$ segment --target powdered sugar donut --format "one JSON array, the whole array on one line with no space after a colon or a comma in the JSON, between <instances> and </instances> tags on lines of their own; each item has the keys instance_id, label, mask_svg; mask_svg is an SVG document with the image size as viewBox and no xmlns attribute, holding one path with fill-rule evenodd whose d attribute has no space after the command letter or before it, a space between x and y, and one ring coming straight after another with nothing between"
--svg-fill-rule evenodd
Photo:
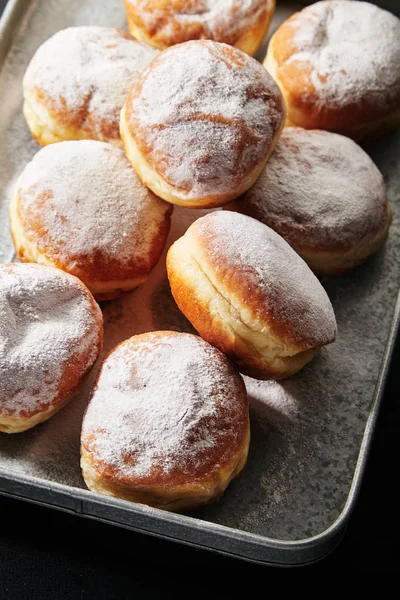
<instances>
[{"instance_id":1,"label":"powdered sugar donut","mask_svg":"<svg viewBox=\"0 0 400 600\"><path fill-rule=\"evenodd\" d=\"M224 355L197 336L169 331L161 331L135 336L119 344L104 361L83 421L81 439L81 467L86 484L93 491L169 510L181 511L214 501L221 496L229 483L243 468L246 462L249 444L249 413L247 395L243 381L230 362Z\"/></svg>"},{"instance_id":2,"label":"powdered sugar donut","mask_svg":"<svg viewBox=\"0 0 400 600\"><path fill-rule=\"evenodd\" d=\"M281 88L287 105L287 124L313 129L328 129L360 140L398 127L400 120L400 20L392 14L367 2L343 0L326 0L312 5L295 14L282 24L271 39L264 64Z\"/></svg>"},{"instance_id":3,"label":"powdered sugar donut","mask_svg":"<svg viewBox=\"0 0 400 600\"><path fill-rule=\"evenodd\" d=\"M257 178L266 162L279 136L284 120L284 105L279 89L267 72L256 60L229 45L203 40L179 44L161 52L145 70L137 83L133 85L121 113L121 133L127 155L141 180L160 197L172 203L194 208L220 206L247 190Z\"/></svg>"},{"instance_id":4,"label":"powdered sugar donut","mask_svg":"<svg viewBox=\"0 0 400 600\"><path fill-rule=\"evenodd\" d=\"M265 36L275 9L275 0L174 0L167 2L163 0L124 0L130 32L137 39L162 49L166 48L175 44L197 39L208 39L229 44L238 48L249 54L254 55Z\"/></svg>"},{"instance_id":5,"label":"powdered sugar donut","mask_svg":"<svg viewBox=\"0 0 400 600\"><path fill-rule=\"evenodd\" d=\"M28 67L23 80L24 99L24 114L32 134L40 144L44 145L65 140L92 139L113 143L118 146L122 146L119 134L119 114L132 83L137 80L141 72L157 54L157 50L134 40L123 31L107 27L82 26L67 28L58 32L41 45L33 57Z\"/></svg>"},{"instance_id":6,"label":"powdered sugar donut","mask_svg":"<svg viewBox=\"0 0 400 600\"><path fill-rule=\"evenodd\" d=\"M172 245L167 256L167 270L172 293L178 306L202 337L235 360L243 373L259 379L278 379L294 374L313 358L319 348L334 341L336 334L336 322L332 306L324 289L307 265L282 237L260 222L242 214L228 211L214 211L194 222L183 236Z\"/></svg>"},{"instance_id":7,"label":"powdered sugar donut","mask_svg":"<svg viewBox=\"0 0 400 600\"><path fill-rule=\"evenodd\" d=\"M0 431L8 433L22 432L48 419L64 406L94 363L102 346L103 325L101 311L88 290L78 279L55 269L38 265L24 265L16 263L0 265Z\"/></svg>"},{"instance_id":8,"label":"powdered sugar donut","mask_svg":"<svg viewBox=\"0 0 400 600\"><path fill-rule=\"evenodd\" d=\"M142 184L133 171L123 151L109 144L90 140L63 142L42 148L25 168L18 181L10 208L11 231L18 257L24 262L36 262L60 268L80 278L89 288L99 301L115 298L125 291L133 289L145 281L161 256L169 230L172 207L158 198Z\"/></svg>"},{"instance_id":9,"label":"powdered sugar donut","mask_svg":"<svg viewBox=\"0 0 400 600\"><path fill-rule=\"evenodd\" d=\"M347 137L324 131L289 127L284 129L279 141L266 167L253 187L242 198L226 208L239 211L257 219L269 226L285 238L318 275L336 274L355 267L380 248L387 237L391 221L391 212L383 176L368 155L357 144Z\"/></svg>"}]
</instances>

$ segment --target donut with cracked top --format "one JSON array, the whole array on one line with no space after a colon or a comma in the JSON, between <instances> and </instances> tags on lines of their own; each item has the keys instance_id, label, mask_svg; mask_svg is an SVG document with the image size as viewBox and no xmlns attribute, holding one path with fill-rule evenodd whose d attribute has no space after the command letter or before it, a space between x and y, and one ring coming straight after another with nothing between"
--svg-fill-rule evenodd
<instances>
[{"instance_id":1,"label":"donut with cracked top","mask_svg":"<svg viewBox=\"0 0 400 600\"><path fill-rule=\"evenodd\" d=\"M68 140L93 139L111 143L122 148L119 132L119 115L127 94L132 84L157 53L156 49L132 39L130 35L120 30L109 27L87 26L65 28L57 32L39 47L30 62L23 79L24 107L25 118L34 138L42 145Z\"/></svg>"},{"instance_id":2,"label":"donut with cracked top","mask_svg":"<svg viewBox=\"0 0 400 600\"><path fill-rule=\"evenodd\" d=\"M383 176L366 152L348 137L321 130L308 130L288 126L283 131L278 143L266 167L255 184L243 197L225 206L229 210L235 210L259 220L279 233L303 258L317 275L333 275L352 269L363 262L383 245L387 238L391 222L391 210Z\"/></svg>"},{"instance_id":3,"label":"donut with cracked top","mask_svg":"<svg viewBox=\"0 0 400 600\"><path fill-rule=\"evenodd\" d=\"M184 42L161 52L144 71L129 93L121 114L121 134L127 156L142 182L160 197L169 202L190 208L207 208L221 206L245 192L256 180L269 157L284 125L285 107L279 88L265 69L254 59L232 46L207 40Z\"/></svg>"},{"instance_id":4,"label":"donut with cracked top","mask_svg":"<svg viewBox=\"0 0 400 600\"><path fill-rule=\"evenodd\" d=\"M294 14L281 25L271 38L264 64L281 88L287 107L287 125L295 125L310 129L327 129L357 139L364 139L386 133L400 125L400 19L391 13L368 2L344 0L325 0L311 5Z\"/></svg>"},{"instance_id":5,"label":"donut with cracked top","mask_svg":"<svg viewBox=\"0 0 400 600\"><path fill-rule=\"evenodd\" d=\"M38 263L57 267L78 277L87 285L97 300L109 300L135 288L146 280L162 254L169 231L172 206L158 198L140 182L122 150L109 144L92 140L63 142L42 148L25 168L18 180L10 207L11 232L18 257L21 261Z\"/></svg>"},{"instance_id":6,"label":"donut with cracked top","mask_svg":"<svg viewBox=\"0 0 400 600\"><path fill-rule=\"evenodd\" d=\"M243 380L227 357L198 336L170 331L157 331L135 336L121 343L109 353L102 366L83 420L81 436L81 466L84 479L90 490L172 511L183 511L218 500L232 480L246 465L250 436L248 398Z\"/></svg>"},{"instance_id":7,"label":"donut with cracked top","mask_svg":"<svg viewBox=\"0 0 400 600\"><path fill-rule=\"evenodd\" d=\"M161 49L190 40L203 39L208 39L229 44L238 48L250 55L254 55L261 44L266 34L275 10L275 0L171 0L167 2L163 0L124 0L129 29L133 37Z\"/></svg>"},{"instance_id":8,"label":"donut with cracked top","mask_svg":"<svg viewBox=\"0 0 400 600\"><path fill-rule=\"evenodd\" d=\"M103 323L102 314L92 295L80 280L57 269L34 264L11 263L0 265L0 431L11 434L25 431L48 419L66 405L97 358L102 346L103 334Z\"/></svg>"},{"instance_id":9,"label":"donut with cracked top","mask_svg":"<svg viewBox=\"0 0 400 600\"><path fill-rule=\"evenodd\" d=\"M260 379L280 379L296 373L315 356L319 348L334 341L336 334L336 320L331 303L322 285L303 260L284 239L269 227L250 217L232 211L214 211L194 222L182 237L171 246L167 255L167 271L173 296L179 308L202 337L236 361L242 373Z\"/></svg>"}]
</instances>

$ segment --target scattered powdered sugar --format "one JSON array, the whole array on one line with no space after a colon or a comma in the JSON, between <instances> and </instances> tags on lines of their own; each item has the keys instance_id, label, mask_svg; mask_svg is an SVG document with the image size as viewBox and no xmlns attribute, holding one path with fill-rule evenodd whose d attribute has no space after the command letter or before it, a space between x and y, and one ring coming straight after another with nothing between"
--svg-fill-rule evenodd
<instances>
[{"instance_id":1,"label":"scattered powdered sugar","mask_svg":"<svg viewBox=\"0 0 400 600\"><path fill-rule=\"evenodd\" d=\"M329 107L362 101L368 102L371 106L397 108L400 96L400 20L392 14L366 2L343 0L331 0L316 3L306 8L289 21L289 26L295 30L294 41L296 48L286 63L299 62L311 67L311 80L316 89L316 101Z\"/></svg>"},{"instance_id":2,"label":"scattered powdered sugar","mask_svg":"<svg viewBox=\"0 0 400 600\"><path fill-rule=\"evenodd\" d=\"M289 243L303 247L331 248L335 246L350 247L369 236L374 237L387 220L387 206L386 187L382 175L369 156L354 142L347 137L324 131L289 127L284 129L275 149L259 179L243 198L241 210L268 225L285 237Z\"/></svg>"},{"instance_id":3,"label":"scattered powdered sugar","mask_svg":"<svg viewBox=\"0 0 400 600\"><path fill-rule=\"evenodd\" d=\"M223 460L221 448L230 453L237 445L243 432L241 425L245 421L247 408L243 398L238 399L238 377L220 352L196 336L170 332L156 333L131 338L116 347L104 362L84 419L82 431L83 444L88 446L96 463L100 462L117 469L120 476L150 477L153 469L161 469L165 475L177 469L191 475L196 474L196 470L201 470L215 452L219 460Z\"/></svg>"},{"instance_id":4,"label":"scattered powdered sugar","mask_svg":"<svg viewBox=\"0 0 400 600\"><path fill-rule=\"evenodd\" d=\"M24 76L24 84L25 96L36 90L49 101L55 110L62 110L64 115L67 111L72 121L79 120L81 127L91 130L96 137L106 140L111 137L118 137L119 127L119 115L130 88L142 71L156 55L158 51L151 47L133 40L125 33L110 27L81 26L67 28L58 32L41 45L33 57Z\"/></svg>"},{"instance_id":5,"label":"scattered powdered sugar","mask_svg":"<svg viewBox=\"0 0 400 600\"><path fill-rule=\"evenodd\" d=\"M267 226L248 216L229 211L216 211L201 218L192 225L196 237L200 239L205 258L212 272L218 273L216 286L222 290L224 285L224 273L235 282L235 296L240 298L240 306L254 306L254 298L262 320L265 308L269 315L268 320L272 322L276 321L290 331L291 336L301 343L311 346L317 346L334 340L336 333L336 321L331 303L322 285L304 261L281 236Z\"/></svg>"},{"instance_id":6,"label":"scattered powdered sugar","mask_svg":"<svg viewBox=\"0 0 400 600\"><path fill-rule=\"evenodd\" d=\"M17 264L0 265L0 413L7 416L29 413L33 414L45 405L49 406L56 397L65 366L72 358L89 352L87 368L93 364L97 356L100 332L98 322L98 317L83 288L76 279L58 270L33 264Z\"/></svg>"},{"instance_id":7,"label":"scattered powdered sugar","mask_svg":"<svg viewBox=\"0 0 400 600\"><path fill-rule=\"evenodd\" d=\"M42 148L24 170L18 182L18 190L21 213L27 235L41 248L55 247L59 256L70 260L74 255L79 261L84 257L90 261L111 257L121 262L145 263L149 258L152 245L170 207L144 187L133 170L123 151L103 142L84 140L63 142ZM38 222L41 226L41 237L36 236Z\"/></svg>"},{"instance_id":8,"label":"scattered powdered sugar","mask_svg":"<svg viewBox=\"0 0 400 600\"><path fill-rule=\"evenodd\" d=\"M172 47L160 54L146 70L128 98L127 105L130 131L151 165L168 182L189 198L207 195L214 195L234 190L243 183L243 179L266 157L272 141L282 123L283 115L281 95L274 81L260 64L240 51L224 44L208 41L194 41Z\"/></svg>"},{"instance_id":9,"label":"scattered powdered sugar","mask_svg":"<svg viewBox=\"0 0 400 600\"><path fill-rule=\"evenodd\" d=\"M127 0L134 12L134 18L138 18L152 36L169 46L172 39L174 43L186 41L193 31L193 37L209 39L230 44L234 44L239 38L257 25L265 14L269 4L272 9L272 3L267 0L202 0L194 2L190 0L182 0L178 2L164 2L162 7L156 5L153 0Z\"/></svg>"}]
</instances>

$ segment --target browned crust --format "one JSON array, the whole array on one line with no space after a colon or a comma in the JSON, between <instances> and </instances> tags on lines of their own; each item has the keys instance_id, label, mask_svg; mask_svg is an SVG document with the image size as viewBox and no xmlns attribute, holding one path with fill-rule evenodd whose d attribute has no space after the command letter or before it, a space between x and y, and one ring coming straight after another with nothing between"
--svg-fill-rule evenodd
<instances>
[{"instance_id":1,"label":"browned crust","mask_svg":"<svg viewBox=\"0 0 400 600\"><path fill-rule=\"evenodd\" d=\"M271 137L265 145L265 151L250 165L244 165L243 157L244 153L256 138L256 134L250 130L247 124L238 119L232 120L213 114L193 113L192 122L209 122L232 126L239 133L237 142L231 146L235 151L232 156L236 155L236 162L229 175L231 182L230 189L223 193L203 194L196 197L188 197L187 193L191 190L188 183L179 187L167 177L170 170L169 147L164 151L154 148L153 134L168 127L172 127L181 122L180 114L176 113L176 118L164 123L151 126L144 124L133 109L134 100L141 96L144 83L149 75L165 57L165 53L160 53L151 63L138 81L134 83L127 97L122 113L120 133L127 151L128 158L133 162L129 154L129 138L133 141L142 159L157 178L161 178L175 193L177 199L173 200L157 192L166 200L193 208L209 208L221 206L237 197L249 188L257 178L265 165L277 142L284 125L286 110L285 104L278 88L275 93L259 82L258 86L254 85L247 91L249 95L262 98L266 105L273 108L272 112L276 113L276 120ZM218 51L223 58L218 58L237 65L239 69L244 68L243 56L238 50L227 45L218 45ZM209 52L216 55L216 48L208 41L187 42L189 43L206 44ZM152 189L152 181L143 179L143 175L139 169L135 168L143 183ZM203 157L203 161L207 163L207 159Z\"/></svg>"},{"instance_id":2,"label":"browned crust","mask_svg":"<svg viewBox=\"0 0 400 600\"><path fill-rule=\"evenodd\" d=\"M319 348L308 347L304 344L304 348L300 348L293 334L288 342L284 324L269 319L264 321L275 336L279 335L283 329L286 336L285 342L292 343L293 354L298 356L294 359L272 360L269 363L262 359L258 351L233 331L230 327L226 327L226 315L217 316L211 313L209 304L193 281L185 275L185 270L181 266L179 256L183 250L172 246L167 255L167 271L172 295L179 308L196 330L203 338L226 354L235 362L242 373L251 377L262 380L277 380L291 376L297 372L314 357ZM236 279L226 264L225 269L219 270L219 276L221 280L228 276L230 287L235 295L240 296L241 290L235 288L235 278L245 290L246 307L259 309L262 305L257 305L253 295L253 291L258 296L258 289L250 283L245 274L239 274Z\"/></svg>"},{"instance_id":3,"label":"browned crust","mask_svg":"<svg viewBox=\"0 0 400 600\"><path fill-rule=\"evenodd\" d=\"M317 276L339 275L360 265L383 246L387 239L392 221L392 211L389 202L387 202L383 219L375 220L375 229L362 239L357 238L354 244L337 242L329 245L321 243L311 245L307 243L307 234L301 235L297 227L283 226L269 220L263 212L259 211L255 205L248 205L245 195L241 200L228 205L225 209L236 211L256 219L273 229L288 241L288 242L305 261Z\"/></svg>"},{"instance_id":4,"label":"browned crust","mask_svg":"<svg viewBox=\"0 0 400 600\"><path fill-rule=\"evenodd\" d=\"M320 346L330 343L333 339L320 339L318 331L309 331L308 335L300 335L290 322L286 322L277 318L278 311L276 310L280 303L279 297L273 299L269 297L265 290L256 284L257 276L253 268L245 264L232 264L228 255L216 255L213 249L213 239L218 236L207 229L207 218L212 218L212 212L201 219L193 223L185 235L195 241L198 256L203 264L207 264L210 270L218 274L218 281L223 281L223 287L230 297L238 300L239 304L245 299L246 308L250 311L259 322L267 324L269 332L277 338L283 340L286 345L292 348L294 352L303 352L316 346Z\"/></svg>"},{"instance_id":5,"label":"browned crust","mask_svg":"<svg viewBox=\"0 0 400 600\"><path fill-rule=\"evenodd\" d=\"M150 485L137 485L132 482L121 483L104 474L97 469L91 456L85 446L81 445L81 463L83 476L88 488L94 491L133 502L140 503L165 510L179 512L190 510L219 500L229 484L243 469L246 465L250 440L250 427L248 427L243 441L243 445L240 452L235 453L229 462L221 466L214 476L187 483L164 485L162 483Z\"/></svg>"},{"instance_id":6,"label":"browned crust","mask_svg":"<svg viewBox=\"0 0 400 600\"><path fill-rule=\"evenodd\" d=\"M187 14L188 10L193 9L193 3L186 0L173 0L169 2L155 0L148 2L146 8L141 9L147 15L144 20L135 5L135 0L124 0L129 29L132 35L160 49L164 49L173 45L191 40L210 39L234 46L252 55L256 52L263 40L270 24L275 8L275 0L262 0L253 12L252 20L249 27L247 20L242 24L243 16L237 8L232 11L231 20L235 23L235 27L227 25L225 20L213 35L202 18L201 12L197 13L198 18L191 21L183 23L179 21L179 15Z\"/></svg>"},{"instance_id":7,"label":"browned crust","mask_svg":"<svg viewBox=\"0 0 400 600\"><path fill-rule=\"evenodd\" d=\"M386 239L388 230L392 220L391 208L388 202L383 206L377 207L375 219L369 231L363 236L356 232L352 241L343 241L333 236L328 241L317 237L317 233L306 221L303 228L299 228L300 218L294 211L292 221L280 222L279 215L269 216L267 212L249 200L250 190L247 194L225 207L225 209L235 211L253 218L263 223L273 229L280 235L301 255L305 254L310 257L325 253L327 257L332 256L339 258L352 252L357 253L357 247L364 247L365 252L369 252L369 245L374 246L377 238L382 239L382 243Z\"/></svg>"},{"instance_id":8,"label":"browned crust","mask_svg":"<svg viewBox=\"0 0 400 600\"><path fill-rule=\"evenodd\" d=\"M230 424L228 430L225 417L221 417L220 426L225 434L213 451L209 449L203 450L201 456L196 453L196 460L190 474L178 467L166 472L159 468L154 468L147 476L138 477L122 474L113 466L94 458L91 447L95 441L96 433L86 437L83 432L81 438L81 455L84 465L83 474L90 469L94 482L87 476L87 486L96 491L136 502L140 502L170 510L179 510L186 509L213 501L219 498L231 480L244 468L247 458L250 439L249 411L247 393L243 380L227 357L215 348L215 360L223 364L227 370L227 376L234 381L235 392L232 398L240 412L234 428ZM108 354L104 361L103 366L116 348L125 345L127 353L138 343L146 342L155 345L166 336L171 337L184 335L194 337L190 334L184 334L171 331L156 331L135 336L121 343ZM101 373L100 370L93 388L92 397L96 391ZM191 458L188 454L189 463Z\"/></svg>"},{"instance_id":9,"label":"browned crust","mask_svg":"<svg viewBox=\"0 0 400 600\"><path fill-rule=\"evenodd\" d=\"M42 89L36 86L30 92L34 94L34 99L45 107L52 120L69 133L69 139L73 139L73 132L75 131L78 139L83 139L119 140L119 115L121 107L115 107L115 111L105 119L95 114L90 110L91 94L82 97L81 101L77 107L72 110L63 97L58 96L54 93L50 96L44 93ZM122 38L134 41L131 35L121 30L115 29L115 33ZM34 136L38 143L45 145L42 139ZM97 131L100 135L93 133Z\"/></svg>"},{"instance_id":10,"label":"browned crust","mask_svg":"<svg viewBox=\"0 0 400 600\"><path fill-rule=\"evenodd\" d=\"M353 244L336 242L328 248L326 244L315 244L311 246L307 243L307 239L297 236L291 235L290 243L309 265L316 274L321 275L338 275L352 269L361 264L370 256L379 250L387 239L392 221L392 211L389 202L387 202L383 213L377 214L377 218L374 224L374 229L370 231L361 239L355 240ZM282 233L278 231L283 237L286 237L286 232Z\"/></svg>"},{"instance_id":11,"label":"browned crust","mask_svg":"<svg viewBox=\"0 0 400 600\"><path fill-rule=\"evenodd\" d=\"M302 127L308 129L324 129L347 135L355 139L363 139L384 134L400 125L400 90L390 107L382 107L379 103L375 102L371 94L365 93L360 99L353 95L350 100L343 102L335 108L329 107L322 101L311 79L311 67L298 61L286 62L299 49L294 40L297 29L292 25L302 23L303 18L302 14L307 8L292 15L280 26L271 39L268 51L277 65L276 81L281 88L284 95L287 107L287 116L288 124Z\"/></svg>"},{"instance_id":12,"label":"browned crust","mask_svg":"<svg viewBox=\"0 0 400 600\"><path fill-rule=\"evenodd\" d=\"M150 250L147 254L139 259L123 260L100 252L87 254L79 254L74 252L72 243L68 250L48 235L41 216L52 207L52 199L49 193L36 196L34 203L30 202L25 203L25 197L24 190L18 189L17 193L16 208L17 216L22 227L26 238L35 247L36 251L54 266L79 278L90 288L97 282L111 282L136 281L140 283L147 279L150 273L158 262L163 251L169 232L173 206L165 203L164 216L153 238ZM11 227L11 234L18 258L24 262L31 262L30 253L27 249L15 230ZM100 300L112 299L120 295L121 289L94 295ZM153 196L158 203L163 201Z\"/></svg>"},{"instance_id":13,"label":"browned crust","mask_svg":"<svg viewBox=\"0 0 400 600\"><path fill-rule=\"evenodd\" d=\"M341 227L329 228L321 215L321 222L315 223L298 210L295 203L290 204L290 196L284 203L284 209L280 203L279 196L275 196L275 186L282 193L285 189L285 175L290 176L286 160L286 150L295 157L298 164L302 164L304 171L312 170L311 159L304 148L304 143L312 141L305 136L306 132L302 128L287 127L276 151L257 181L244 195L227 205L225 209L243 214L258 220L273 229L287 241L318 275L336 275L352 269L360 264L379 249L386 241L392 221L392 212L387 197L386 188L382 176L372 162L368 170L375 168L377 187L372 190L364 190L375 201L369 213L359 217L357 222L352 219L350 228L346 228L345 208L341 217ZM271 197L270 180L272 166L281 167L282 171L277 170L272 177L273 192ZM304 203L310 199L304 184L299 188L304 197ZM316 133L326 136L334 135L322 130L309 130L309 135ZM292 136L296 131L300 134L298 138ZM346 229L346 237L343 236L343 228ZM286 147L283 137L290 146ZM348 167L343 161L342 168ZM328 229L329 236L325 235Z\"/></svg>"},{"instance_id":14,"label":"browned crust","mask_svg":"<svg viewBox=\"0 0 400 600\"><path fill-rule=\"evenodd\" d=\"M42 403L34 410L26 410L16 411L0 409L0 413L1 417L11 417L19 419L21 424L39 413L45 413L53 407L55 409L45 419L49 418L65 405L72 396L86 375L91 369L103 345L103 319L102 314L94 298L90 292L86 287L78 278L74 278L76 286L85 296L92 308L92 313L95 319L98 336L94 346L90 348L75 352L63 366L63 374L58 385L57 394L53 398L49 397L47 401ZM0 266L1 270L12 272L18 268L18 264L7 264ZM44 387L47 382L43 382Z\"/></svg>"}]
</instances>

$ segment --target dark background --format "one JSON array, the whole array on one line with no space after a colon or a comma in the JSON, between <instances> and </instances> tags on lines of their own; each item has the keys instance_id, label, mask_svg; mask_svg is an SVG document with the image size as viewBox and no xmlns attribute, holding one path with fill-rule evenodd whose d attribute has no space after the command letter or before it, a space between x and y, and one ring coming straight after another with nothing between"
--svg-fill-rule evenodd
<instances>
[{"instance_id":1,"label":"dark background","mask_svg":"<svg viewBox=\"0 0 400 600\"><path fill-rule=\"evenodd\" d=\"M361 488L344 537L337 548L327 557L311 566L287 568L261 566L144 535L0 496L0 600L50 599L103 600L142 598L173 598L203 595L210 597L238 597L238 582L247 586L248 590L257 589L257 594L268 594L271 583L302 579L311 583L315 576L326 574L333 583L347 573L377 574L387 572L398 572L400 559L399 540L398 494L400 410L398 399L400 364L400 337L396 346ZM388 8L396 7L394 2L376 2ZM7 1L0 0L0 14Z\"/></svg>"}]
</instances>

